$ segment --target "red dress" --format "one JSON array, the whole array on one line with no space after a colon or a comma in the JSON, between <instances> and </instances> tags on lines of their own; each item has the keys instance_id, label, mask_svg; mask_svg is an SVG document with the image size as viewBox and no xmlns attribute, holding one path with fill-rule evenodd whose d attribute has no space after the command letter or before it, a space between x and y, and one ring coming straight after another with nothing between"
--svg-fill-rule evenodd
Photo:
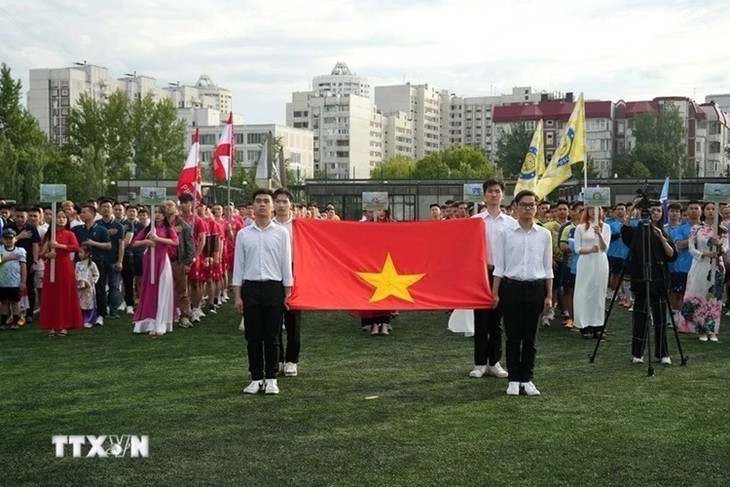
<instances>
[{"instance_id":1,"label":"red dress","mask_svg":"<svg viewBox=\"0 0 730 487\"><path fill-rule=\"evenodd\" d=\"M63 229L58 229L56 235L56 241L60 244L68 246L68 250L60 249L55 249L56 256L55 263L55 282L50 282L51 261L46 259L43 281L43 290L40 311L40 318L39 325L41 329L54 330L83 328L83 322L72 256L79 248L75 234L69 230Z\"/></svg>"}]
</instances>

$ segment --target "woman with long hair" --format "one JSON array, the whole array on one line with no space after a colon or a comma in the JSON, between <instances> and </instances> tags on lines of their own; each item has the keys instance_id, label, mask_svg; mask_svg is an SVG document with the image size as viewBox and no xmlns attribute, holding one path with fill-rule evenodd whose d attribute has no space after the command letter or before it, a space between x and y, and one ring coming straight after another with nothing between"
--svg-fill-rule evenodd
<instances>
[{"instance_id":1,"label":"woman with long hair","mask_svg":"<svg viewBox=\"0 0 730 487\"><path fill-rule=\"evenodd\" d=\"M154 337L162 336L167 332L171 332L174 316L174 295L172 269L168 253L168 247L179 245L177 233L170 227L164 205L156 208L153 222L136 234L132 241L131 247L145 247L146 251L143 257L143 273L140 294L139 304L133 318L135 334L146 333ZM151 282L151 275L155 276L154 283ZM153 261L151 249L155 249Z\"/></svg>"},{"instance_id":2,"label":"woman with long hair","mask_svg":"<svg viewBox=\"0 0 730 487\"><path fill-rule=\"evenodd\" d=\"M78 329L83 328L83 323L73 261L74 253L80 248L75 234L70 230L70 222L65 212L61 210L56 213L56 231L55 240L51 238L51 231L46 232L41 244L40 256L45 260L43 283L43 298L41 302L39 327L49 331L48 337L57 336L61 337L66 336L68 329ZM55 264L55 273L53 282L51 282L51 268Z\"/></svg>"},{"instance_id":3,"label":"woman with long hair","mask_svg":"<svg viewBox=\"0 0 730 487\"><path fill-rule=\"evenodd\" d=\"M578 260L573 299L574 313L574 325L581 333L583 337L599 337L605 316L605 299L607 288L609 269L608 260L606 252L611 238L611 230L609 225L605 224L603 210L589 206L584 209L580 222L575 228L574 239L575 249L580 256Z\"/></svg>"},{"instance_id":4,"label":"woman with long hair","mask_svg":"<svg viewBox=\"0 0 730 487\"><path fill-rule=\"evenodd\" d=\"M694 226L689 237L688 248L693 258L692 264L688 275L687 282L681 314L684 319L677 331L689 332L696 331L701 341L710 341L717 342L722 311L722 302L724 287L725 265L722 257L729 244L725 227L713 227L716 208L715 203L704 203L702 208L704 224Z\"/></svg>"}]
</instances>

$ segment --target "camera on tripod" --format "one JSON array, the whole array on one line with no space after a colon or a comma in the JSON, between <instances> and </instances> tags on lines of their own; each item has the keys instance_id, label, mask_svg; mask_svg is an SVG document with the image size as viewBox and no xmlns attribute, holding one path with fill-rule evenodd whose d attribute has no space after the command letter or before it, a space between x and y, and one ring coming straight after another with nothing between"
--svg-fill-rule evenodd
<instances>
[{"instance_id":1,"label":"camera on tripod","mask_svg":"<svg viewBox=\"0 0 730 487\"><path fill-rule=\"evenodd\" d=\"M635 202L634 206L640 209L642 221L648 221L651 219L650 208L657 206L661 206L661 202L659 201L660 193L646 183L644 186L637 189L636 192L638 198Z\"/></svg>"}]
</instances>

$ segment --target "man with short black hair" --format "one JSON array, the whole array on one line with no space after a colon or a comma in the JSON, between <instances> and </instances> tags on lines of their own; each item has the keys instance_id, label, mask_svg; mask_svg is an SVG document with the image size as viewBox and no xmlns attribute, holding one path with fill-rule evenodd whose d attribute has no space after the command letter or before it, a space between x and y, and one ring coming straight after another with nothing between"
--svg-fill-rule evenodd
<instances>
[{"instance_id":1,"label":"man with short black hair","mask_svg":"<svg viewBox=\"0 0 730 487\"><path fill-rule=\"evenodd\" d=\"M100 326L104 325L104 319L108 314L108 308L106 288L107 279L105 274L107 270L105 252L111 251L112 245L108 230L96 222L96 208L91 205L82 206L79 216L83 224L73 227L73 231L80 245L88 246L91 250L91 258L98 268L100 276L95 286L96 296L96 303L98 316L95 325Z\"/></svg>"},{"instance_id":2,"label":"man with short black hair","mask_svg":"<svg viewBox=\"0 0 730 487\"><path fill-rule=\"evenodd\" d=\"M441 209L438 203L433 203L429 206L430 214L430 219L433 220L441 220L442 216L441 213Z\"/></svg>"},{"instance_id":3,"label":"man with short black hair","mask_svg":"<svg viewBox=\"0 0 730 487\"><path fill-rule=\"evenodd\" d=\"M39 257L41 238L36 227L38 221L40 217L39 209L33 209L33 222L28 218L29 212L24 208L17 207L15 211L15 222L17 226L18 233L16 239L16 246L23 249L26 254L26 288L28 307L21 315L18 324L22 326L27 323L32 323L32 320L35 308L35 274Z\"/></svg>"},{"instance_id":4,"label":"man with short black hair","mask_svg":"<svg viewBox=\"0 0 730 487\"><path fill-rule=\"evenodd\" d=\"M280 367L286 377L294 377L298 375L298 364L301 347L301 322L302 314L300 310L290 310L286 307L283 312L283 316L286 333L286 349L284 349L283 335L279 337L280 353ZM294 217L291 211L291 201L293 197L290 191L285 188L279 188L274 193L274 197L275 213L274 222L286 229L291 239L293 239L292 224Z\"/></svg>"},{"instance_id":5,"label":"man with short black hair","mask_svg":"<svg viewBox=\"0 0 730 487\"><path fill-rule=\"evenodd\" d=\"M119 308L122 303L121 290L120 286L125 250L125 227L113 217L113 200L103 197L99 202L100 217L96 220L99 225L107 230L111 247L103 252L103 263L104 269L99 268L101 289L108 289L108 294L104 291L104 300L108 305L109 311L108 318L115 319L119 317Z\"/></svg>"},{"instance_id":6,"label":"man with short black hair","mask_svg":"<svg viewBox=\"0 0 730 487\"><path fill-rule=\"evenodd\" d=\"M507 377L507 373L501 366L499 362L502 355L502 309L498 304L490 309L474 309L474 368L468 375L473 378L480 378L485 375L489 375L499 378ZM499 179L493 178L484 182L483 187L484 200L487 208L486 212L477 214L472 218L482 218L485 223L485 237L487 244L487 272L490 286L494 279L496 246L499 239L499 235L514 224L514 220L501 211L500 205L504 197L505 184Z\"/></svg>"},{"instance_id":7,"label":"man with short black hair","mask_svg":"<svg viewBox=\"0 0 730 487\"><path fill-rule=\"evenodd\" d=\"M249 367L252 381L243 391L248 394L255 394L263 390L267 394L279 394L279 389L276 378L278 371L278 337L280 332L283 309L290 295L293 282L291 241L286 230L272 221L274 195L271 190L259 188L254 192L255 224L242 229L237 235L234 261L233 284L236 310L244 315Z\"/></svg>"},{"instance_id":8,"label":"man with short black hair","mask_svg":"<svg viewBox=\"0 0 730 487\"><path fill-rule=\"evenodd\" d=\"M683 300L689 271L691 267L693 258L689 251L689 239L692 229L691 223L681 221L682 206L678 203L670 203L668 207L668 223L664 225L664 229L674 243L677 253L677 259L668 264L670 274L669 293L670 306L673 311L675 324L680 321L680 311L683 305Z\"/></svg>"},{"instance_id":9,"label":"man with short black hair","mask_svg":"<svg viewBox=\"0 0 730 487\"><path fill-rule=\"evenodd\" d=\"M546 310L552 308L552 286L553 274L552 243L550 232L536 224L535 219L537 200L535 193L527 189L518 193L515 198L518 209L518 218L516 223L499 234L495 252L494 293L497 303L502 306L507 340L506 353L507 357L508 381L507 395L519 395L521 389L526 394L532 396L541 394L532 382L536 352L535 343L540 315Z\"/></svg>"}]
</instances>

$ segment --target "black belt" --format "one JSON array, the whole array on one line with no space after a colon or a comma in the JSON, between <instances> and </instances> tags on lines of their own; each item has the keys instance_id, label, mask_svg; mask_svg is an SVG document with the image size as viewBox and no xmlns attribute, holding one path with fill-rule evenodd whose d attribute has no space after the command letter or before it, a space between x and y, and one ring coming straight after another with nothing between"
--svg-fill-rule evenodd
<instances>
[{"instance_id":1,"label":"black belt","mask_svg":"<svg viewBox=\"0 0 730 487\"><path fill-rule=\"evenodd\" d=\"M503 278L503 281L510 284L522 286L530 286L541 285L545 283L545 279L527 280L519 280L508 278Z\"/></svg>"},{"instance_id":2,"label":"black belt","mask_svg":"<svg viewBox=\"0 0 730 487\"><path fill-rule=\"evenodd\" d=\"M282 281L276 280L245 280L242 282L247 283L282 283Z\"/></svg>"}]
</instances>

